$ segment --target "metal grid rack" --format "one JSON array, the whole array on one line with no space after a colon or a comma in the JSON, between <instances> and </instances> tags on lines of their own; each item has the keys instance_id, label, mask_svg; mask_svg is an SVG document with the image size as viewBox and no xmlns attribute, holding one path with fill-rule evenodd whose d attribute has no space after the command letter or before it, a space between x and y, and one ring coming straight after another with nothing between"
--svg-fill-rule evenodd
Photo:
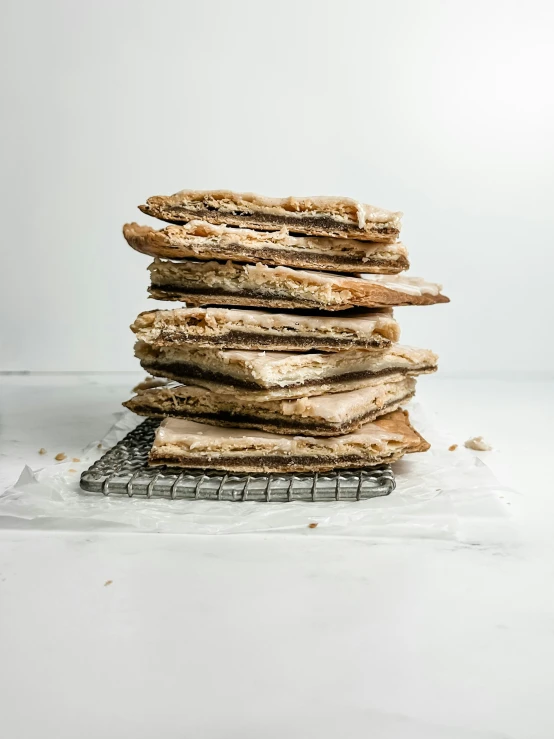
<instances>
[{"instance_id":1,"label":"metal grid rack","mask_svg":"<svg viewBox=\"0 0 554 739\"><path fill-rule=\"evenodd\" d=\"M299 500L319 502L336 500L353 501L388 495L395 489L395 478L389 464L362 470L343 470L326 473L244 474L234 474L213 470L185 470L166 467L148 467L147 458L159 420L148 418L83 473L80 482L81 487L85 492L133 497L238 501L256 501L273 502Z\"/></svg>"}]
</instances>

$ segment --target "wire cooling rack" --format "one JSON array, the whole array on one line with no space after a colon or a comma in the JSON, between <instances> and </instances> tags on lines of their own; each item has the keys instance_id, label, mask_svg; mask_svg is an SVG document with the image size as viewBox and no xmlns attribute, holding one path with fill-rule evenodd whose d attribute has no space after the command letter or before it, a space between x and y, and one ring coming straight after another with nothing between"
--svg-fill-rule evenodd
<instances>
[{"instance_id":1,"label":"wire cooling rack","mask_svg":"<svg viewBox=\"0 0 554 739\"><path fill-rule=\"evenodd\" d=\"M213 470L186 470L167 467L148 467L147 460L159 420L148 418L83 473L80 482L81 488L86 492L110 495L142 496L148 498L191 499L270 502L298 500L313 501L347 500L356 501L390 494L395 489L395 477L389 465L382 465L362 470L343 470L326 473L247 474L229 473Z\"/></svg>"}]
</instances>

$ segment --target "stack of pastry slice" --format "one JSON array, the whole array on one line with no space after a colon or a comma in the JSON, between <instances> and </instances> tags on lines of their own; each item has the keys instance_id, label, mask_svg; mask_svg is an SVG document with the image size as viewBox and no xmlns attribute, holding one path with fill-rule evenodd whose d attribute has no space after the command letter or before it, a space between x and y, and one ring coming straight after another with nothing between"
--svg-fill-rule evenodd
<instances>
[{"instance_id":1,"label":"stack of pastry slice","mask_svg":"<svg viewBox=\"0 0 554 739\"><path fill-rule=\"evenodd\" d=\"M277 199L225 191L182 191L171 196L150 198L140 210L170 224L158 229L130 223L124 227L124 237L133 248L152 257L150 294L153 298L182 304L172 310L153 310L140 314L132 325L137 340L135 352L143 368L156 377L167 378L167 384L140 389L125 405L137 414L162 418L150 456L150 464L246 472L328 471L334 469L362 468L395 461L406 453L424 451L430 446L411 425L403 405L415 394L416 376L437 370L437 357L431 351L398 345L400 331L391 307L449 302L437 284L402 274L409 266L407 249L398 241L401 215L344 198L324 197Z\"/></svg>"}]
</instances>

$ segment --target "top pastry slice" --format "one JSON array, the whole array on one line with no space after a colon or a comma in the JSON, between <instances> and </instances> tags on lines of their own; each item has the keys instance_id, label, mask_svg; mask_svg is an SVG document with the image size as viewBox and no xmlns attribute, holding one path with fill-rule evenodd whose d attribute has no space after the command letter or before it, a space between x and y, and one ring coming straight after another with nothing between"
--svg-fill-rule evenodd
<instances>
[{"instance_id":1,"label":"top pastry slice","mask_svg":"<svg viewBox=\"0 0 554 739\"><path fill-rule=\"evenodd\" d=\"M159 230L133 223L123 225L123 234L128 244L137 251L155 257L174 259L229 260L322 270L326 271L383 274L395 274L407 269L409 265L407 250L403 244L366 241L355 239L292 235L285 227L278 231L258 231L251 229L212 224L199 220L194 220L182 225L169 225Z\"/></svg>"},{"instance_id":2,"label":"top pastry slice","mask_svg":"<svg viewBox=\"0 0 554 739\"><path fill-rule=\"evenodd\" d=\"M225 190L201 191L183 190L173 195L150 197L145 205L138 206L142 212L170 223L186 223L194 219L200 219L212 224L221 224L268 231L279 231L283 226L293 233L370 241L395 242L399 234L401 214L358 202L349 198L328 196L272 198L250 193L237 193Z\"/></svg>"}]
</instances>

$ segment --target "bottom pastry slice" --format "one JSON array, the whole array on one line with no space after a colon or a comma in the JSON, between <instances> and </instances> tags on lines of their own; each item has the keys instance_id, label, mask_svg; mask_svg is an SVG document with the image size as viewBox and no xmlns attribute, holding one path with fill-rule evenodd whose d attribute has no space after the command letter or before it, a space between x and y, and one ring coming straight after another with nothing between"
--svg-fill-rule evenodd
<instances>
[{"instance_id":1,"label":"bottom pastry slice","mask_svg":"<svg viewBox=\"0 0 554 739\"><path fill-rule=\"evenodd\" d=\"M430 446L411 425L406 411L397 410L361 427L357 432L336 437L320 438L305 436L287 436L257 431L249 433L235 428L220 428L177 418L165 418L158 429L149 457L149 464L194 469L217 469L232 472L256 473L265 472L322 472L338 469L363 468L396 461L407 453L426 451Z\"/></svg>"}]
</instances>

